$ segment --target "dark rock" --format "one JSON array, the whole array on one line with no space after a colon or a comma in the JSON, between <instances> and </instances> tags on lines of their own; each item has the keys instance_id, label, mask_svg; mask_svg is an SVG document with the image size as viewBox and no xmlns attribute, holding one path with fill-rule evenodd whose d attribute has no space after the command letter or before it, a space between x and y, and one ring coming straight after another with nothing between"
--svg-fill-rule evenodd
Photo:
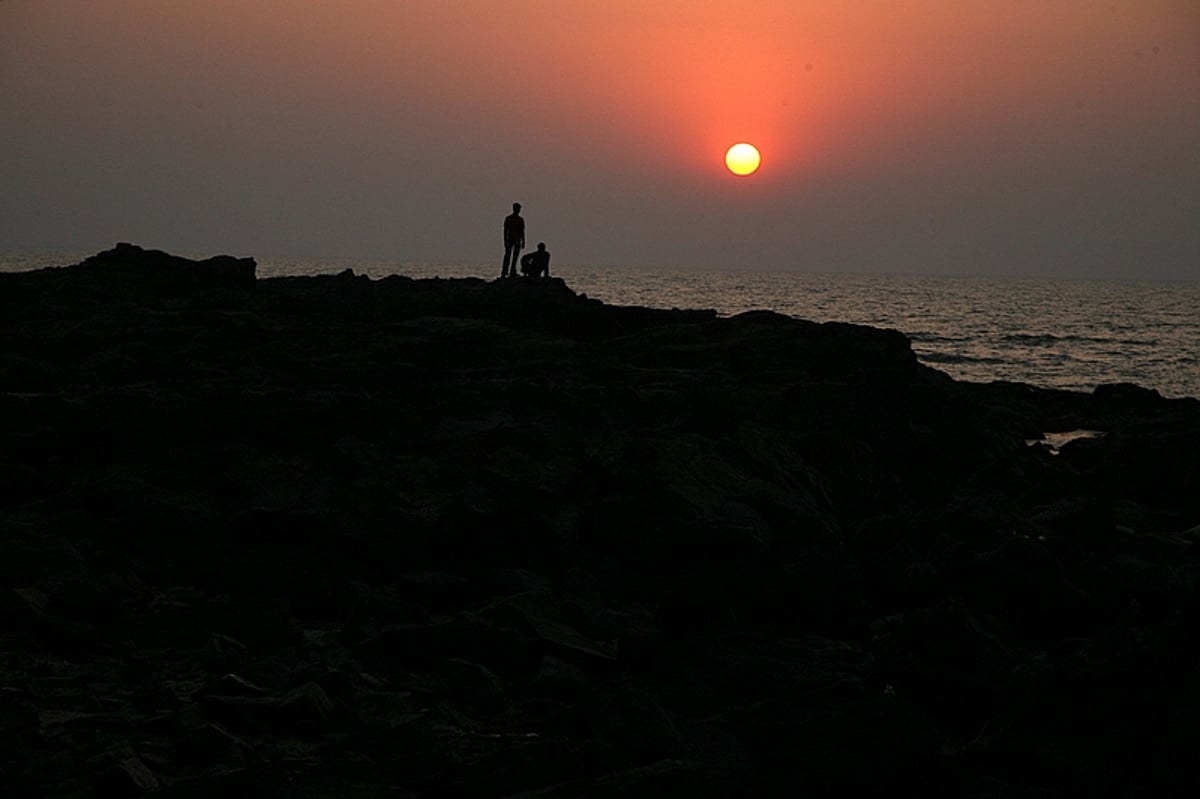
<instances>
[{"instance_id":1,"label":"dark rock","mask_svg":"<svg viewBox=\"0 0 1200 799\"><path fill-rule=\"evenodd\" d=\"M406 623L425 624L430 622L430 612L425 606L417 602L400 598L397 589L390 587L369 586L364 584L359 584L345 592L347 610L346 617L349 624L359 625L371 622L390 623Z\"/></svg>"},{"instance_id":2,"label":"dark rock","mask_svg":"<svg viewBox=\"0 0 1200 799\"><path fill-rule=\"evenodd\" d=\"M303 632L290 613L290 607L286 598L270 597L248 597L239 599L220 600L212 603L204 609L205 622L218 634L228 633L228 637L235 640L250 642L247 646L263 651L270 651L303 642Z\"/></svg>"},{"instance_id":3,"label":"dark rock","mask_svg":"<svg viewBox=\"0 0 1200 799\"><path fill-rule=\"evenodd\" d=\"M459 658L451 658L446 661L442 674L448 693L454 698L474 708L487 712L496 710L503 706L505 695L503 685L498 676L484 666Z\"/></svg>"},{"instance_id":4,"label":"dark rock","mask_svg":"<svg viewBox=\"0 0 1200 799\"><path fill-rule=\"evenodd\" d=\"M306 682L281 697L268 696L263 690L230 674L217 685L236 693L208 693L202 697L202 706L207 716L221 723L226 723L250 732L260 733L266 730L290 729L305 732L319 732L332 728L342 721L337 705L331 700L320 685L314 682Z\"/></svg>"},{"instance_id":5,"label":"dark rock","mask_svg":"<svg viewBox=\"0 0 1200 799\"><path fill-rule=\"evenodd\" d=\"M233 637L214 632L205 643L202 657L205 668L213 672L229 672L239 670L245 666L247 659L247 646Z\"/></svg>"},{"instance_id":6,"label":"dark rock","mask_svg":"<svg viewBox=\"0 0 1200 799\"><path fill-rule=\"evenodd\" d=\"M1149 796L1194 795L1200 646L1200 402L1123 384L1081 394L1009 383L961 384L921 364L899 332L752 312L724 319L709 311L615 308L574 293L562 280L374 280L353 274L256 280L251 259L190 260L122 244L75 267L0 275L0 778L14 795L534 797L876 795Z\"/></svg>"},{"instance_id":7,"label":"dark rock","mask_svg":"<svg viewBox=\"0 0 1200 799\"><path fill-rule=\"evenodd\" d=\"M277 698L262 696L249 696L242 694L225 695L212 693L204 696L201 705L205 716L219 724L230 725L232 729L249 734L258 734L272 726L279 714L280 703Z\"/></svg>"},{"instance_id":8,"label":"dark rock","mask_svg":"<svg viewBox=\"0 0 1200 799\"><path fill-rule=\"evenodd\" d=\"M707 777L699 763L680 760L664 760L596 777L578 779L536 790L512 794L506 799L605 799L609 797L623 797L627 799L657 799L664 796L685 796L705 799L729 796Z\"/></svg>"},{"instance_id":9,"label":"dark rock","mask_svg":"<svg viewBox=\"0 0 1200 799\"><path fill-rule=\"evenodd\" d=\"M282 718L289 724L301 729L324 730L331 728L338 722L338 707L328 696L318 683L308 682L298 687L282 698L279 707Z\"/></svg>"},{"instance_id":10,"label":"dark rock","mask_svg":"<svg viewBox=\"0 0 1200 799\"><path fill-rule=\"evenodd\" d=\"M196 261L171 255L158 250L146 250L128 243L118 243L114 248L90 257L78 265L81 272L98 272L108 284L118 280L134 290L151 289L173 294L186 294L218 288L245 290L254 288L256 279L256 264L253 259L218 256L201 261Z\"/></svg>"},{"instance_id":11,"label":"dark rock","mask_svg":"<svg viewBox=\"0 0 1200 799\"><path fill-rule=\"evenodd\" d=\"M27 588L13 588L0 592L0 618L7 624L17 627L25 627L35 623L44 616L48 602L48 596L37 588L25 587Z\"/></svg>"},{"instance_id":12,"label":"dark rock","mask_svg":"<svg viewBox=\"0 0 1200 799\"><path fill-rule=\"evenodd\" d=\"M0 735L6 740L17 740L26 735L37 731L39 723L37 707L32 698L26 696L16 689L6 688L0 695Z\"/></svg>"},{"instance_id":13,"label":"dark rock","mask_svg":"<svg viewBox=\"0 0 1200 799\"><path fill-rule=\"evenodd\" d=\"M215 796L252 796L270 799L288 797L290 793L276 784L273 780L264 777L254 769L243 766L230 766L222 765L206 770L201 775L184 778L159 791L154 795L168 799L203 799Z\"/></svg>"},{"instance_id":14,"label":"dark rock","mask_svg":"<svg viewBox=\"0 0 1200 799\"><path fill-rule=\"evenodd\" d=\"M663 759L678 759L696 762L714 783L720 786L722 796L750 796L753 784L753 770L747 750L736 736L713 725L694 720L663 707L652 695L634 686L611 685L587 698L576 721L603 736L636 763L644 764Z\"/></svg>"},{"instance_id":15,"label":"dark rock","mask_svg":"<svg viewBox=\"0 0 1200 799\"><path fill-rule=\"evenodd\" d=\"M137 756L128 756L104 769L96 778L97 795L108 797L141 796L157 790L161 784L158 778Z\"/></svg>"},{"instance_id":16,"label":"dark rock","mask_svg":"<svg viewBox=\"0 0 1200 799\"><path fill-rule=\"evenodd\" d=\"M539 648L551 651L564 658L575 660L581 659L594 662L609 663L617 659L617 647L614 642L593 640L565 621L553 618L545 603L529 596L518 596L504 602L500 608L499 618L506 621L515 629L523 631Z\"/></svg>"},{"instance_id":17,"label":"dark rock","mask_svg":"<svg viewBox=\"0 0 1200 799\"><path fill-rule=\"evenodd\" d=\"M180 723L174 733L174 739L180 761L185 765L204 768L217 763L242 763L253 750L252 745L244 739L234 734L219 723L209 722L188 713L180 717Z\"/></svg>"},{"instance_id":18,"label":"dark rock","mask_svg":"<svg viewBox=\"0 0 1200 799\"><path fill-rule=\"evenodd\" d=\"M245 696L266 696L269 692L265 689L233 673L227 673L214 682L209 692L220 695Z\"/></svg>"},{"instance_id":19,"label":"dark rock","mask_svg":"<svg viewBox=\"0 0 1200 799\"><path fill-rule=\"evenodd\" d=\"M456 608L473 598L472 581L462 575L435 571L414 571L402 573L399 579L400 590L413 599L437 608Z\"/></svg>"},{"instance_id":20,"label":"dark rock","mask_svg":"<svg viewBox=\"0 0 1200 799\"><path fill-rule=\"evenodd\" d=\"M522 569L496 569L490 575L497 589L505 594L538 593L547 593L553 588L551 578Z\"/></svg>"},{"instance_id":21,"label":"dark rock","mask_svg":"<svg viewBox=\"0 0 1200 799\"><path fill-rule=\"evenodd\" d=\"M1124 407L1136 404L1153 404L1162 399L1158 391L1128 383L1101 384L1094 389L1093 394L1097 399Z\"/></svg>"},{"instance_id":22,"label":"dark rock","mask_svg":"<svg viewBox=\"0 0 1200 799\"><path fill-rule=\"evenodd\" d=\"M535 679L543 691L552 696L569 699L580 698L589 687L590 681L586 672L571 662L547 654L541 660Z\"/></svg>"},{"instance_id":23,"label":"dark rock","mask_svg":"<svg viewBox=\"0 0 1200 799\"><path fill-rule=\"evenodd\" d=\"M525 644L521 637L511 630L486 622L474 614L462 613L449 620L426 624L391 624L383 626L378 632L360 643L357 649L371 655L384 655L407 667L426 669L439 667L448 658L461 658L483 664L503 676L525 673L531 669Z\"/></svg>"}]
</instances>

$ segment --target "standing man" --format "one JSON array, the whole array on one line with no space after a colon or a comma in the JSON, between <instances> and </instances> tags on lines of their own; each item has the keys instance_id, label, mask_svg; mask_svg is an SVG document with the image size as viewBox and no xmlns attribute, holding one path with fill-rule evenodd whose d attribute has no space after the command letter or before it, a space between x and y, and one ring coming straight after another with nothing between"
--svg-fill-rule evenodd
<instances>
[{"instance_id":1,"label":"standing man","mask_svg":"<svg viewBox=\"0 0 1200 799\"><path fill-rule=\"evenodd\" d=\"M519 254L525 243L525 221L520 215L521 203L513 203L513 212L504 219L503 233L505 250L501 278L518 276Z\"/></svg>"}]
</instances>

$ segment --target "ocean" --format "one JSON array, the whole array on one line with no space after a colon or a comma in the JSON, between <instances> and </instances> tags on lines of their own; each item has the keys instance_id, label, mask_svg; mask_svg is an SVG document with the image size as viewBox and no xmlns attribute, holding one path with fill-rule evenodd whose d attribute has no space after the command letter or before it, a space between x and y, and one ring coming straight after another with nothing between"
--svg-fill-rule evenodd
<instances>
[{"instance_id":1,"label":"ocean","mask_svg":"<svg viewBox=\"0 0 1200 799\"><path fill-rule=\"evenodd\" d=\"M738 272L579 267L552 264L552 272L575 291L611 304L672 308L714 308L723 317L754 309L765 309L813 321L839 321L897 329L908 336L919 359L957 379L982 382L1006 379L1042 387L1090 391L1100 384L1128 382L1155 389L1167 397L1200 397L1200 281L1130 281L979 277L826 274L776 271ZM396 274L419 278L493 278L499 274L499 265L350 259L308 259L257 257L259 278L293 275L335 274L346 269L377 279ZM0 272L76 263L85 256L63 254L0 257Z\"/></svg>"}]
</instances>

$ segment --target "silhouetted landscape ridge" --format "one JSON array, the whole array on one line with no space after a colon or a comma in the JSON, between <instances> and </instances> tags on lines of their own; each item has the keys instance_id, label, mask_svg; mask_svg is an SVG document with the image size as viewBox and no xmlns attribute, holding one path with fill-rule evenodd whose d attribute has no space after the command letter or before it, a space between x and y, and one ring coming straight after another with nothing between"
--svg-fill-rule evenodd
<instances>
[{"instance_id":1,"label":"silhouetted landscape ridge","mask_svg":"<svg viewBox=\"0 0 1200 799\"><path fill-rule=\"evenodd\" d=\"M752 312L724 318L712 311L610 306L574 292L562 277L483 280L334 275L256 279L253 258L187 259L123 243L73 266L0 276L0 776L13 796L512 797L547 799L816 795L1161 796L1200 789L1193 747L1200 731L1200 555L1200 403L1123 383L1080 394L1012 383L964 384L918 362L901 332Z\"/></svg>"}]
</instances>

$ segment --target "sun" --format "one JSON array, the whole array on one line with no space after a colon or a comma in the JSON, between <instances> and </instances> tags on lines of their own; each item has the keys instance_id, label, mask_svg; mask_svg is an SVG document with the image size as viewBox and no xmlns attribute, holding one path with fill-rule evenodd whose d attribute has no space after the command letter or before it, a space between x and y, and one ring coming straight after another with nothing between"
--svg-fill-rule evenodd
<instances>
[{"instance_id":1,"label":"sun","mask_svg":"<svg viewBox=\"0 0 1200 799\"><path fill-rule=\"evenodd\" d=\"M725 162L728 169L735 175L744 176L752 174L759 168L761 161L760 153L754 145L744 142L733 144L725 153Z\"/></svg>"}]
</instances>

